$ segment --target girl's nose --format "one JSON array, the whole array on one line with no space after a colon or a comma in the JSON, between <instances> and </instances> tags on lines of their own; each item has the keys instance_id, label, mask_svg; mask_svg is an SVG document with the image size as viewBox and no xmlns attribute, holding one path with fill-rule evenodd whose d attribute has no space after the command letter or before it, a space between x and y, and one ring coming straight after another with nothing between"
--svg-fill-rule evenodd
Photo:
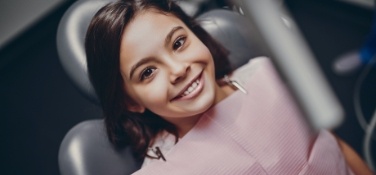
<instances>
[{"instance_id":1,"label":"girl's nose","mask_svg":"<svg viewBox=\"0 0 376 175\"><path fill-rule=\"evenodd\" d=\"M188 63L183 62L174 60L175 61L170 61L169 67L170 71L170 82L173 84L175 84L185 79L190 68Z\"/></svg>"}]
</instances>

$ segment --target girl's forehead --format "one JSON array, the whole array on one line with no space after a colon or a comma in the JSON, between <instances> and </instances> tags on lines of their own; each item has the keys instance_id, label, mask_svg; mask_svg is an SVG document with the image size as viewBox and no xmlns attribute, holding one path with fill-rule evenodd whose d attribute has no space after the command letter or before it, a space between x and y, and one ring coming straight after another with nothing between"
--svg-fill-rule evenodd
<instances>
[{"instance_id":1,"label":"girl's forehead","mask_svg":"<svg viewBox=\"0 0 376 175\"><path fill-rule=\"evenodd\" d=\"M135 16L126 27L125 30L126 32L127 28L133 28L137 27L138 29L150 27L158 27L152 29L158 29L164 26L167 26L177 24L183 24L183 23L179 18L172 14L159 11L154 9L149 9L151 10L145 10L138 12Z\"/></svg>"},{"instance_id":2,"label":"girl's forehead","mask_svg":"<svg viewBox=\"0 0 376 175\"><path fill-rule=\"evenodd\" d=\"M171 29L175 27L180 26L184 28L187 28L182 21L173 15L169 14L162 13L154 10L148 10L143 12L138 13L130 23L126 26L122 36L121 47L122 49L126 47L127 48L138 47L139 44L144 44L140 46L145 47L145 44L151 44L153 41L160 40L164 41L165 37L167 36Z\"/></svg>"},{"instance_id":3,"label":"girl's forehead","mask_svg":"<svg viewBox=\"0 0 376 175\"><path fill-rule=\"evenodd\" d=\"M142 58L151 56L155 53L163 49L167 37L172 30L177 27L181 27L187 31L189 30L183 22L178 18L171 14L166 13L162 13L158 11L154 10L146 10L137 14L131 22L127 25L125 29L121 40L120 53L120 62L127 63L124 65L129 65L137 61Z\"/></svg>"},{"instance_id":4,"label":"girl's forehead","mask_svg":"<svg viewBox=\"0 0 376 175\"><path fill-rule=\"evenodd\" d=\"M179 26L189 31L188 27L180 19L173 15L169 13L163 13L159 11L155 10L146 10L138 12L135 16L124 29L122 38L121 45L125 46L130 47L135 43L142 42L146 40L151 42L152 39L163 38L167 36L170 31L174 28Z\"/></svg>"}]
</instances>

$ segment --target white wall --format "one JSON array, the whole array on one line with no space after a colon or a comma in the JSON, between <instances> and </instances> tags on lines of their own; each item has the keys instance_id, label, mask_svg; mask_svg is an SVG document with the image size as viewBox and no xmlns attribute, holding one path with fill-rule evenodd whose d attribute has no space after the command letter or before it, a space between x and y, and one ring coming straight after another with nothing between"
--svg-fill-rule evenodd
<instances>
[{"instance_id":1,"label":"white wall","mask_svg":"<svg viewBox=\"0 0 376 175\"><path fill-rule=\"evenodd\" d=\"M57 6L65 0L0 0L0 49L9 41L46 14Z\"/></svg>"}]
</instances>

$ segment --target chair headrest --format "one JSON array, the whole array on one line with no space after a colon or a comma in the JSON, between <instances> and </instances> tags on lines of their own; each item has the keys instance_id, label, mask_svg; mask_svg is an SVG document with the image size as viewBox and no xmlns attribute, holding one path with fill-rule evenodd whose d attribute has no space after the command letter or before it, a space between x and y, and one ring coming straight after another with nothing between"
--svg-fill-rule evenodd
<instances>
[{"instance_id":1,"label":"chair headrest","mask_svg":"<svg viewBox=\"0 0 376 175\"><path fill-rule=\"evenodd\" d=\"M73 82L86 97L95 102L98 102L96 97L95 92L89 80L87 72L87 67L85 50L84 45L85 40L86 32L91 20L97 11L106 4L110 2L109 0L105 1L86 1L82 0L76 2L66 11L61 20L58 27L57 36L57 47L60 61L64 69Z\"/></svg>"},{"instance_id":2,"label":"chair headrest","mask_svg":"<svg viewBox=\"0 0 376 175\"><path fill-rule=\"evenodd\" d=\"M196 19L203 28L215 39L220 43L228 50L230 51L229 58L231 64L234 69L239 67L248 62L250 58L253 58L259 56L263 56L266 52L261 45L261 40L258 36L254 26L243 16L237 12L223 9L219 9L215 10L212 10L201 15Z\"/></svg>"}]
</instances>

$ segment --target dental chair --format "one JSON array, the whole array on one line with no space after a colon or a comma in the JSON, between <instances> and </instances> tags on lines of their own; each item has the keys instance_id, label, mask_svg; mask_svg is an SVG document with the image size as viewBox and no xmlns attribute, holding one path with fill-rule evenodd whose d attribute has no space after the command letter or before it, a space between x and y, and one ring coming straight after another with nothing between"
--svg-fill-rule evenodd
<instances>
[{"instance_id":1,"label":"dental chair","mask_svg":"<svg viewBox=\"0 0 376 175\"><path fill-rule=\"evenodd\" d=\"M131 151L128 147L122 150L117 150L112 146L107 137L103 119L94 119L79 123L68 131L60 146L58 157L59 168L62 175L119 175L130 174L140 168L142 162L137 162L133 156ZM110 1L104 1L82 0L74 3L66 12L60 22L57 35L57 45L61 64L68 75L84 96L94 103L99 103L87 75L86 59L84 47L84 40L87 28L91 19L98 10ZM234 69L247 62L251 58L258 56L264 55L265 52L259 43L259 39L256 35L253 27L243 16L236 12L228 10L220 9L218 10L212 10L197 17L197 19L204 29L218 41L229 50L229 59Z\"/></svg>"}]
</instances>

